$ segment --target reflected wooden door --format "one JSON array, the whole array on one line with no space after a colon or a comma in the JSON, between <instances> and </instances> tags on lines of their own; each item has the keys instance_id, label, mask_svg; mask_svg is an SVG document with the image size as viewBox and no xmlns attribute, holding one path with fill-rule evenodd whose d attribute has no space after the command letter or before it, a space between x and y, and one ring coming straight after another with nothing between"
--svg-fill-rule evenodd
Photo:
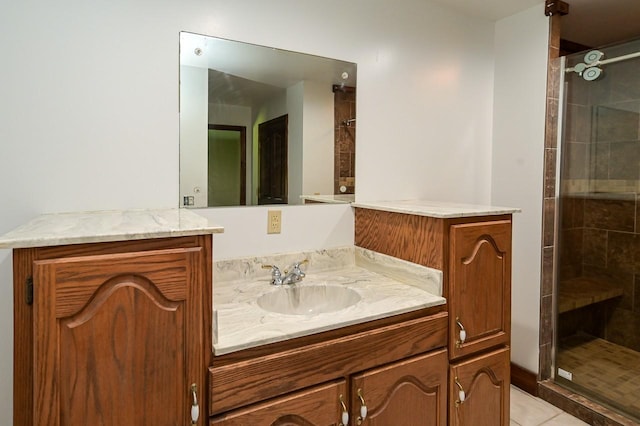
<instances>
[{"instance_id":1,"label":"reflected wooden door","mask_svg":"<svg viewBox=\"0 0 640 426\"><path fill-rule=\"evenodd\" d=\"M258 204L288 204L288 114L283 116L270 120L259 125L259 145L258 149L259 153L259 175Z\"/></svg>"}]
</instances>

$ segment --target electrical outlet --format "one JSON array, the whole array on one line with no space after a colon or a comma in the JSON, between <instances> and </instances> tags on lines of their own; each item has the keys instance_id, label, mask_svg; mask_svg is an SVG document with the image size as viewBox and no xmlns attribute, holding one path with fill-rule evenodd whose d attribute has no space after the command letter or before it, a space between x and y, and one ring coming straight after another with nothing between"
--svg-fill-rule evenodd
<instances>
[{"instance_id":1,"label":"electrical outlet","mask_svg":"<svg viewBox=\"0 0 640 426\"><path fill-rule=\"evenodd\" d=\"M267 234L277 234L281 233L281 210L268 210L268 215Z\"/></svg>"}]
</instances>

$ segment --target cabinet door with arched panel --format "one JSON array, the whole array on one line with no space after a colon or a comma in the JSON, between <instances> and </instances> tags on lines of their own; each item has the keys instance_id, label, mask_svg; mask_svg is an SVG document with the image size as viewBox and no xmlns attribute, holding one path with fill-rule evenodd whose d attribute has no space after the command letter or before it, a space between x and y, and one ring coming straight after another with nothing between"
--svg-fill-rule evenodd
<instances>
[{"instance_id":1,"label":"cabinet door with arched panel","mask_svg":"<svg viewBox=\"0 0 640 426\"><path fill-rule=\"evenodd\" d=\"M358 425L381 426L393 425L402 426L445 426L447 422L447 373L448 359L446 350L441 350L421 355L358 374L353 376L351 390L351 401L353 424Z\"/></svg>"},{"instance_id":2,"label":"cabinet door with arched panel","mask_svg":"<svg viewBox=\"0 0 640 426\"><path fill-rule=\"evenodd\" d=\"M451 426L505 426L509 425L510 381L510 362L509 347L504 348L466 360L451 366L449 376L449 417Z\"/></svg>"},{"instance_id":3,"label":"cabinet door with arched panel","mask_svg":"<svg viewBox=\"0 0 640 426\"><path fill-rule=\"evenodd\" d=\"M492 221L453 224L450 228L449 271L449 349L451 359L455 359L495 347L510 344L511 265L511 220L496 220Z\"/></svg>"},{"instance_id":4,"label":"cabinet door with arched panel","mask_svg":"<svg viewBox=\"0 0 640 426\"><path fill-rule=\"evenodd\" d=\"M34 300L33 304L34 360L34 425L121 425L128 424L151 425L177 425L192 424L192 406L206 400L205 371L205 352L204 289L206 265L205 249L201 247L184 247L169 249L92 255L36 260L33 266ZM204 412L194 424L205 425L206 416Z\"/></svg>"}]
</instances>

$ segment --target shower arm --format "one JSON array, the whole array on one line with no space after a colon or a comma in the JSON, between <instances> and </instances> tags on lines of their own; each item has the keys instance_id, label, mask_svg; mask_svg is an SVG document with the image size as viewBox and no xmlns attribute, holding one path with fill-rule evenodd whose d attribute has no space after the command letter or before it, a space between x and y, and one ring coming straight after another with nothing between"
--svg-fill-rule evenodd
<instances>
[{"instance_id":1,"label":"shower arm","mask_svg":"<svg viewBox=\"0 0 640 426\"><path fill-rule=\"evenodd\" d=\"M582 70L594 67L600 65L604 65L619 62L638 57L640 57L640 52L636 52L629 54L620 56L613 58L603 60L599 60L594 62L590 64L582 64L586 67ZM565 73L574 72L582 72L576 70L575 67L566 68Z\"/></svg>"}]
</instances>

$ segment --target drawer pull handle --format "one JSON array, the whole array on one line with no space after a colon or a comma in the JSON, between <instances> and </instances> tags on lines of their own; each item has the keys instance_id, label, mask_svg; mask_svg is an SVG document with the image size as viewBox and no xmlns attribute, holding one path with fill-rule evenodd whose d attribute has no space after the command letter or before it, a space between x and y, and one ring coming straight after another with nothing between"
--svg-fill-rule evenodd
<instances>
[{"instance_id":1,"label":"drawer pull handle","mask_svg":"<svg viewBox=\"0 0 640 426\"><path fill-rule=\"evenodd\" d=\"M199 417L199 407L197 397L197 386L194 382L191 386L192 399L193 399L192 403L191 412L191 423L192 425L196 425L198 421Z\"/></svg>"},{"instance_id":2,"label":"drawer pull handle","mask_svg":"<svg viewBox=\"0 0 640 426\"><path fill-rule=\"evenodd\" d=\"M454 381L457 386L459 389L458 393L458 397L459 399L455 402L456 406L460 405L461 404L465 401L466 397L465 392L463 387L460 383L458 379L458 377L455 377Z\"/></svg>"},{"instance_id":3,"label":"drawer pull handle","mask_svg":"<svg viewBox=\"0 0 640 426\"><path fill-rule=\"evenodd\" d=\"M456 343L456 348L461 348L464 343L466 339L466 331L463 325L460 321L458 317L456 319L456 323L460 329L459 334L459 339Z\"/></svg>"},{"instance_id":4,"label":"drawer pull handle","mask_svg":"<svg viewBox=\"0 0 640 426\"><path fill-rule=\"evenodd\" d=\"M360 415L357 420L357 425L361 425L366 418L367 414L367 407L364 398L362 394L362 389L359 388L357 391L357 394L361 402Z\"/></svg>"},{"instance_id":5,"label":"drawer pull handle","mask_svg":"<svg viewBox=\"0 0 640 426\"><path fill-rule=\"evenodd\" d=\"M349 416L347 408L343 398L342 394L339 395L339 400L342 407L342 410L341 421L338 426L347 426L349 421Z\"/></svg>"}]
</instances>

